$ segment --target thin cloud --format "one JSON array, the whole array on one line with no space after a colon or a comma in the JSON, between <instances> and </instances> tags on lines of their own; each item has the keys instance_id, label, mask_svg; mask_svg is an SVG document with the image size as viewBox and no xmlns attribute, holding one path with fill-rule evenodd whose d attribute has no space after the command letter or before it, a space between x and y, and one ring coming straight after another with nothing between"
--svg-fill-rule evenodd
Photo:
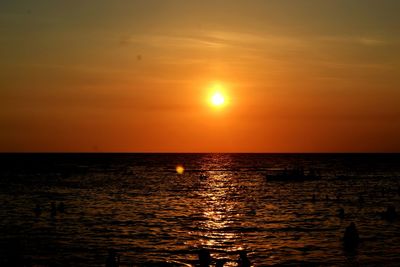
<instances>
[{"instance_id":1,"label":"thin cloud","mask_svg":"<svg viewBox=\"0 0 400 267\"><path fill-rule=\"evenodd\" d=\"M288 47L293 46L304 46L306 43L302 38L273 35L262 35L244 32L224 31L202 31L197 34L152 34L144 35L120 36L119 45L140 44L155 46L163 46L189 48L225 48L229 47L236 48L240 47L244 48L265 47L266 45L275 46L284 46Z\"/></svg>"},{"instance_id":2,"label":"thin cloud","mask_svg":"<svg viewBox=\"0 0 400 267\"><path fill-rule=\"evenodd\" d=\"M386 40L370 37L340 36L321 36L323 37L318 37L317 40L324 42L336 43L347 44L351 44L369 46L379 46L384 45L388 43Z\"/></svg>"}]
</instances>

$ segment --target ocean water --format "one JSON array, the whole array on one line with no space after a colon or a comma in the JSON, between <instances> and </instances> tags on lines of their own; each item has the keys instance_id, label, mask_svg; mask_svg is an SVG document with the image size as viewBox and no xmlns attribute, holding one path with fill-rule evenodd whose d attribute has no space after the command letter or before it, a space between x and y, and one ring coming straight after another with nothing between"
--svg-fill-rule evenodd
<instances>
[{"instance_id":1,"label":"ocean water","mask_svg":"<svg viewBox=\"0 0 400 267\"><path fill-rule=\"evenodd\" d=\"M290 265L377 266L395 266L400 264L400 220L391 222L382 220L379 214L392 204L400 211L400 155L396 154L1 154L0 187L0 266L10 266L23 260L30 261L32 266L104 266L109 248L115 249L120 256L121 266L195 266L199 248L207 248L214 259L227 259L225 266L237 266L238 252L245 249L254 266ZM272 170L301 166L307 170L313 168L322 174L322 180L299 182L266 181L264 174ZM362 241L355 253L344 252L341 240L345 227L355 221ZM50 202L65 203L65 212L51 216ZM344 207L345 216L342 220L337 216L339 207ZM186 171L180 175L174 168L181 163ZM39 217L33 211L37 203L43 210ZM311 201L313 193L317 197L315 202ZM347 179L338 179L342 174Z\"/></svg>"}]
</instances>

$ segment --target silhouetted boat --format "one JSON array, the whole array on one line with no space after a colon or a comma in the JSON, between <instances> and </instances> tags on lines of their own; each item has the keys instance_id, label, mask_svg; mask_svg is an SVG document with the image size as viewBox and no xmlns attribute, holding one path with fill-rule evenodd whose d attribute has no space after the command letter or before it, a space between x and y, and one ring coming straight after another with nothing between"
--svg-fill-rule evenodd
<instances>
[{"instance_id":1,"label":"silhouetted boat","mask_svg":"<svg viewBox=\"0 0 400 267\"><path fill-rule=\"evenodd\" d=\"M207 179L207 175L205 174L200 174L199 178L202 180L203 180Z\"/></svg>"},{"instance_id":2,"label":"silhouetted boat","mask_svg":"<svg viewBox=\"0 0 400 267\"><path fill-rule=\"evenodd\" d=\"M301 167L297 167L295 168L280 170L269 171L269 172L265 174L265 177L267 181L284 181L299 182L304 181L317 180L321 179L321 176L313 169L306 171Z\"/></svg>"}]
</instances>

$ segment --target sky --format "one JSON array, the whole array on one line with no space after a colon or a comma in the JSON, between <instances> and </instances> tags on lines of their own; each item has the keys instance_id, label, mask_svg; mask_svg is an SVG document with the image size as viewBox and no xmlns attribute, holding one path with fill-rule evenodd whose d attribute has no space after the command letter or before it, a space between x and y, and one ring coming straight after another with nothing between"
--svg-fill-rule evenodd
<instances>
[{"instance_id":1,"label":"sky","mask_svg":"<svg viewBox=\"0 0 400 267\"><path fill-rule=\"evenodd\" d=\"M400 152L400 11L400 0L343 0L278 0L210 0L82 1L21 1L1 0L0 8L0 151L5 152ZM219 86L226 99L226 105L214 108L208 100L215 86Z\"/></svg>"}]
</instances>

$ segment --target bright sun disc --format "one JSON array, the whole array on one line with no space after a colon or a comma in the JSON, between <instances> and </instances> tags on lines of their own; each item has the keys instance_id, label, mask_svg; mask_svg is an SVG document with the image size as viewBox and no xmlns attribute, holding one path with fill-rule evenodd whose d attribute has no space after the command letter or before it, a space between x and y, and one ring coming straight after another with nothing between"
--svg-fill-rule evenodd
<instances>
[{"instance_id":1,"label":"bright sun disc","mask_svg":"<svg viewBox=\"0 0 400 267\"><path fill-rule=\"evenodd\" d=\"M211 102L214 106L220 106L224 104L225 103L225 99L223 95L219 92L216 92L212 95Z\"/></svg>"}]
</instances>

